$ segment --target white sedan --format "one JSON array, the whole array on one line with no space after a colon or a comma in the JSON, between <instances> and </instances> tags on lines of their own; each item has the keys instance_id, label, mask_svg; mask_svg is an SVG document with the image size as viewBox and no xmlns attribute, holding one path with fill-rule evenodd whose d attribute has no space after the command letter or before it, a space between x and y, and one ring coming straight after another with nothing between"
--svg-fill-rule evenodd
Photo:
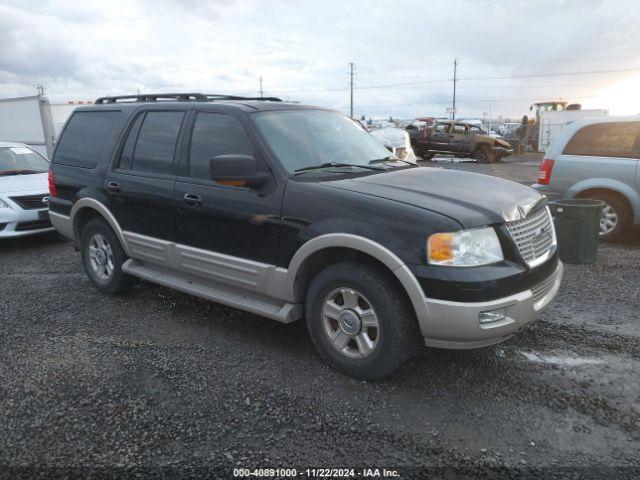
<instances>
[{"instance_id":1,"label":"white sedan","mask_svg":"<svg viewBox=\"0 0 640 480\"><path fill-rule=\"evenodd\" d=\"M47 159L35 151L23 144L11 142L0 142L0 239L30 235L48 232L53 230L49 217L48 210L49 191L48 186L48 173L49 163Z\"/></svg>"}]
</instances>

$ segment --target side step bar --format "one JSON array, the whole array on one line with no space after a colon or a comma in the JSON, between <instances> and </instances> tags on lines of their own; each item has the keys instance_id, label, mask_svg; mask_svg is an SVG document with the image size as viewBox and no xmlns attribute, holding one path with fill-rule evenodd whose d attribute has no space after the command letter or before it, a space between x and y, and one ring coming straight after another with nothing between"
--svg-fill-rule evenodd
<instances>
[{"instance_id":1,"label":"side step bar","mask_svg":"<svg viewBox=\"0 0 640 480\"><path fill-rule=\"evenodd\" d=\"M123 272L140 278L158 284L209 300L256 314L285 323L289 323L302 318L302 305L285 302L241 289L237 287L216 283L190 275L141 262L133 259L128 259L122 266Z\"/></svg>"}]
</instances>

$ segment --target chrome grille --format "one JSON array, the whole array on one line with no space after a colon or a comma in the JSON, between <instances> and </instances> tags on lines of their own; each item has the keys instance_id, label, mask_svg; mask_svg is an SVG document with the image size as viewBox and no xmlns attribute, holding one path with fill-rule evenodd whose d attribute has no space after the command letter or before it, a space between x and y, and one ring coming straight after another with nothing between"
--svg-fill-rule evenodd
<instances>
[{"instance_id":1,"label":"chrome grille","mask_svg":"<svg viewBox=\"0 0 640 480\"><path fill-rule=\"evenodd\" d=\"M524 219L507 223L506 225L521 255L530 267L538 265L546 260L553 251L555 247L555 237L554 226L547 206L530 214Z\"/></svg>"},{"instance_id":2,"label":"chrome grille","mask_svg":"<svg viewBox=\"0 0 640 480\"><path fill-rule=\"evenodd\" d=\"M39 194L35 195L30 195L24 196L10 197L10 199L17 203L21 207L26 210L43 209L48 208L48 201L46 203L44 200L45 196L48 200L49 194Z\"/></svg>"},{"instance_id":3,"label":"chrome grille","mask_svg":"<svg viewBox=\"0 0 640 480\"><path fill-rule=\"evenodd\" d=\"M557 274L555 273L549 277L538 284L531 289L534 301L534 305L543 300L552 289L556 279Z\"/></svg>"}]
</instances>

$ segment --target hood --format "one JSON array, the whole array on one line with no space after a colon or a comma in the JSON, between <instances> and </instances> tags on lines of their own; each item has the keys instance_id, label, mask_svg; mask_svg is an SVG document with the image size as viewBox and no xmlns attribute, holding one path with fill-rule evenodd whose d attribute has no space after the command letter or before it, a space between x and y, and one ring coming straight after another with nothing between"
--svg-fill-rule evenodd
<instances>
[{"instance_id":1,"label":"hood","mask_svg":"<svg viewBox=\"0 0 640 480\"><path fill-rule=\"evenodd\" d=\"M496 145L501 147L509 149L511 148L511 144L508 142L499 138L493 137L491 138L494 138Z\"/></svg>"},{"instance_id":2,"label":"hood","mask_svg":"<svg viewBox=\"0 0 640 480\"><path fill-rule=\"evenodd\" d=\"M18 175L0 176L0 193L14 193L38 190L43 191L48 191L48 173L39 173L41 174Z\"/></svg>"},{"instance_id":3,"label":"hood","mask_svg":"<svg viewBox=\"0 0 640 480\"><path fill-rule=\"evenodd\" d=\"M448 216L458 221L466 228L470 228L522 219L544 198L539 193L529 187L513 182L490 176L449 169L422 167L405 169L349 179L326 182L323 185L380 197L422 208Z\"/></svg>"}]
</instances>

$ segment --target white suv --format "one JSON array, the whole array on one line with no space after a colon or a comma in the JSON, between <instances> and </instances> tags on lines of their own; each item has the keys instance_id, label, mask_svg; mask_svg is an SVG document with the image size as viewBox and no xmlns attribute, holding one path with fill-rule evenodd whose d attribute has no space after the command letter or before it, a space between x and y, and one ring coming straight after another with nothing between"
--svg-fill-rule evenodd
<instances>
[{"instance_id":1,"label":"white suv","mask_svg":"<svg viewBox=\"0 0 640 480\"><path fill-rule=\"evenodd\" d=\"M11 142L0 142L0 238L16 237L48 232L53 230L49 217L48 206L49 193L48 182L48 173L49 163L47 159L35 151L23 144Z\"/></svg>"}]
</instances>

